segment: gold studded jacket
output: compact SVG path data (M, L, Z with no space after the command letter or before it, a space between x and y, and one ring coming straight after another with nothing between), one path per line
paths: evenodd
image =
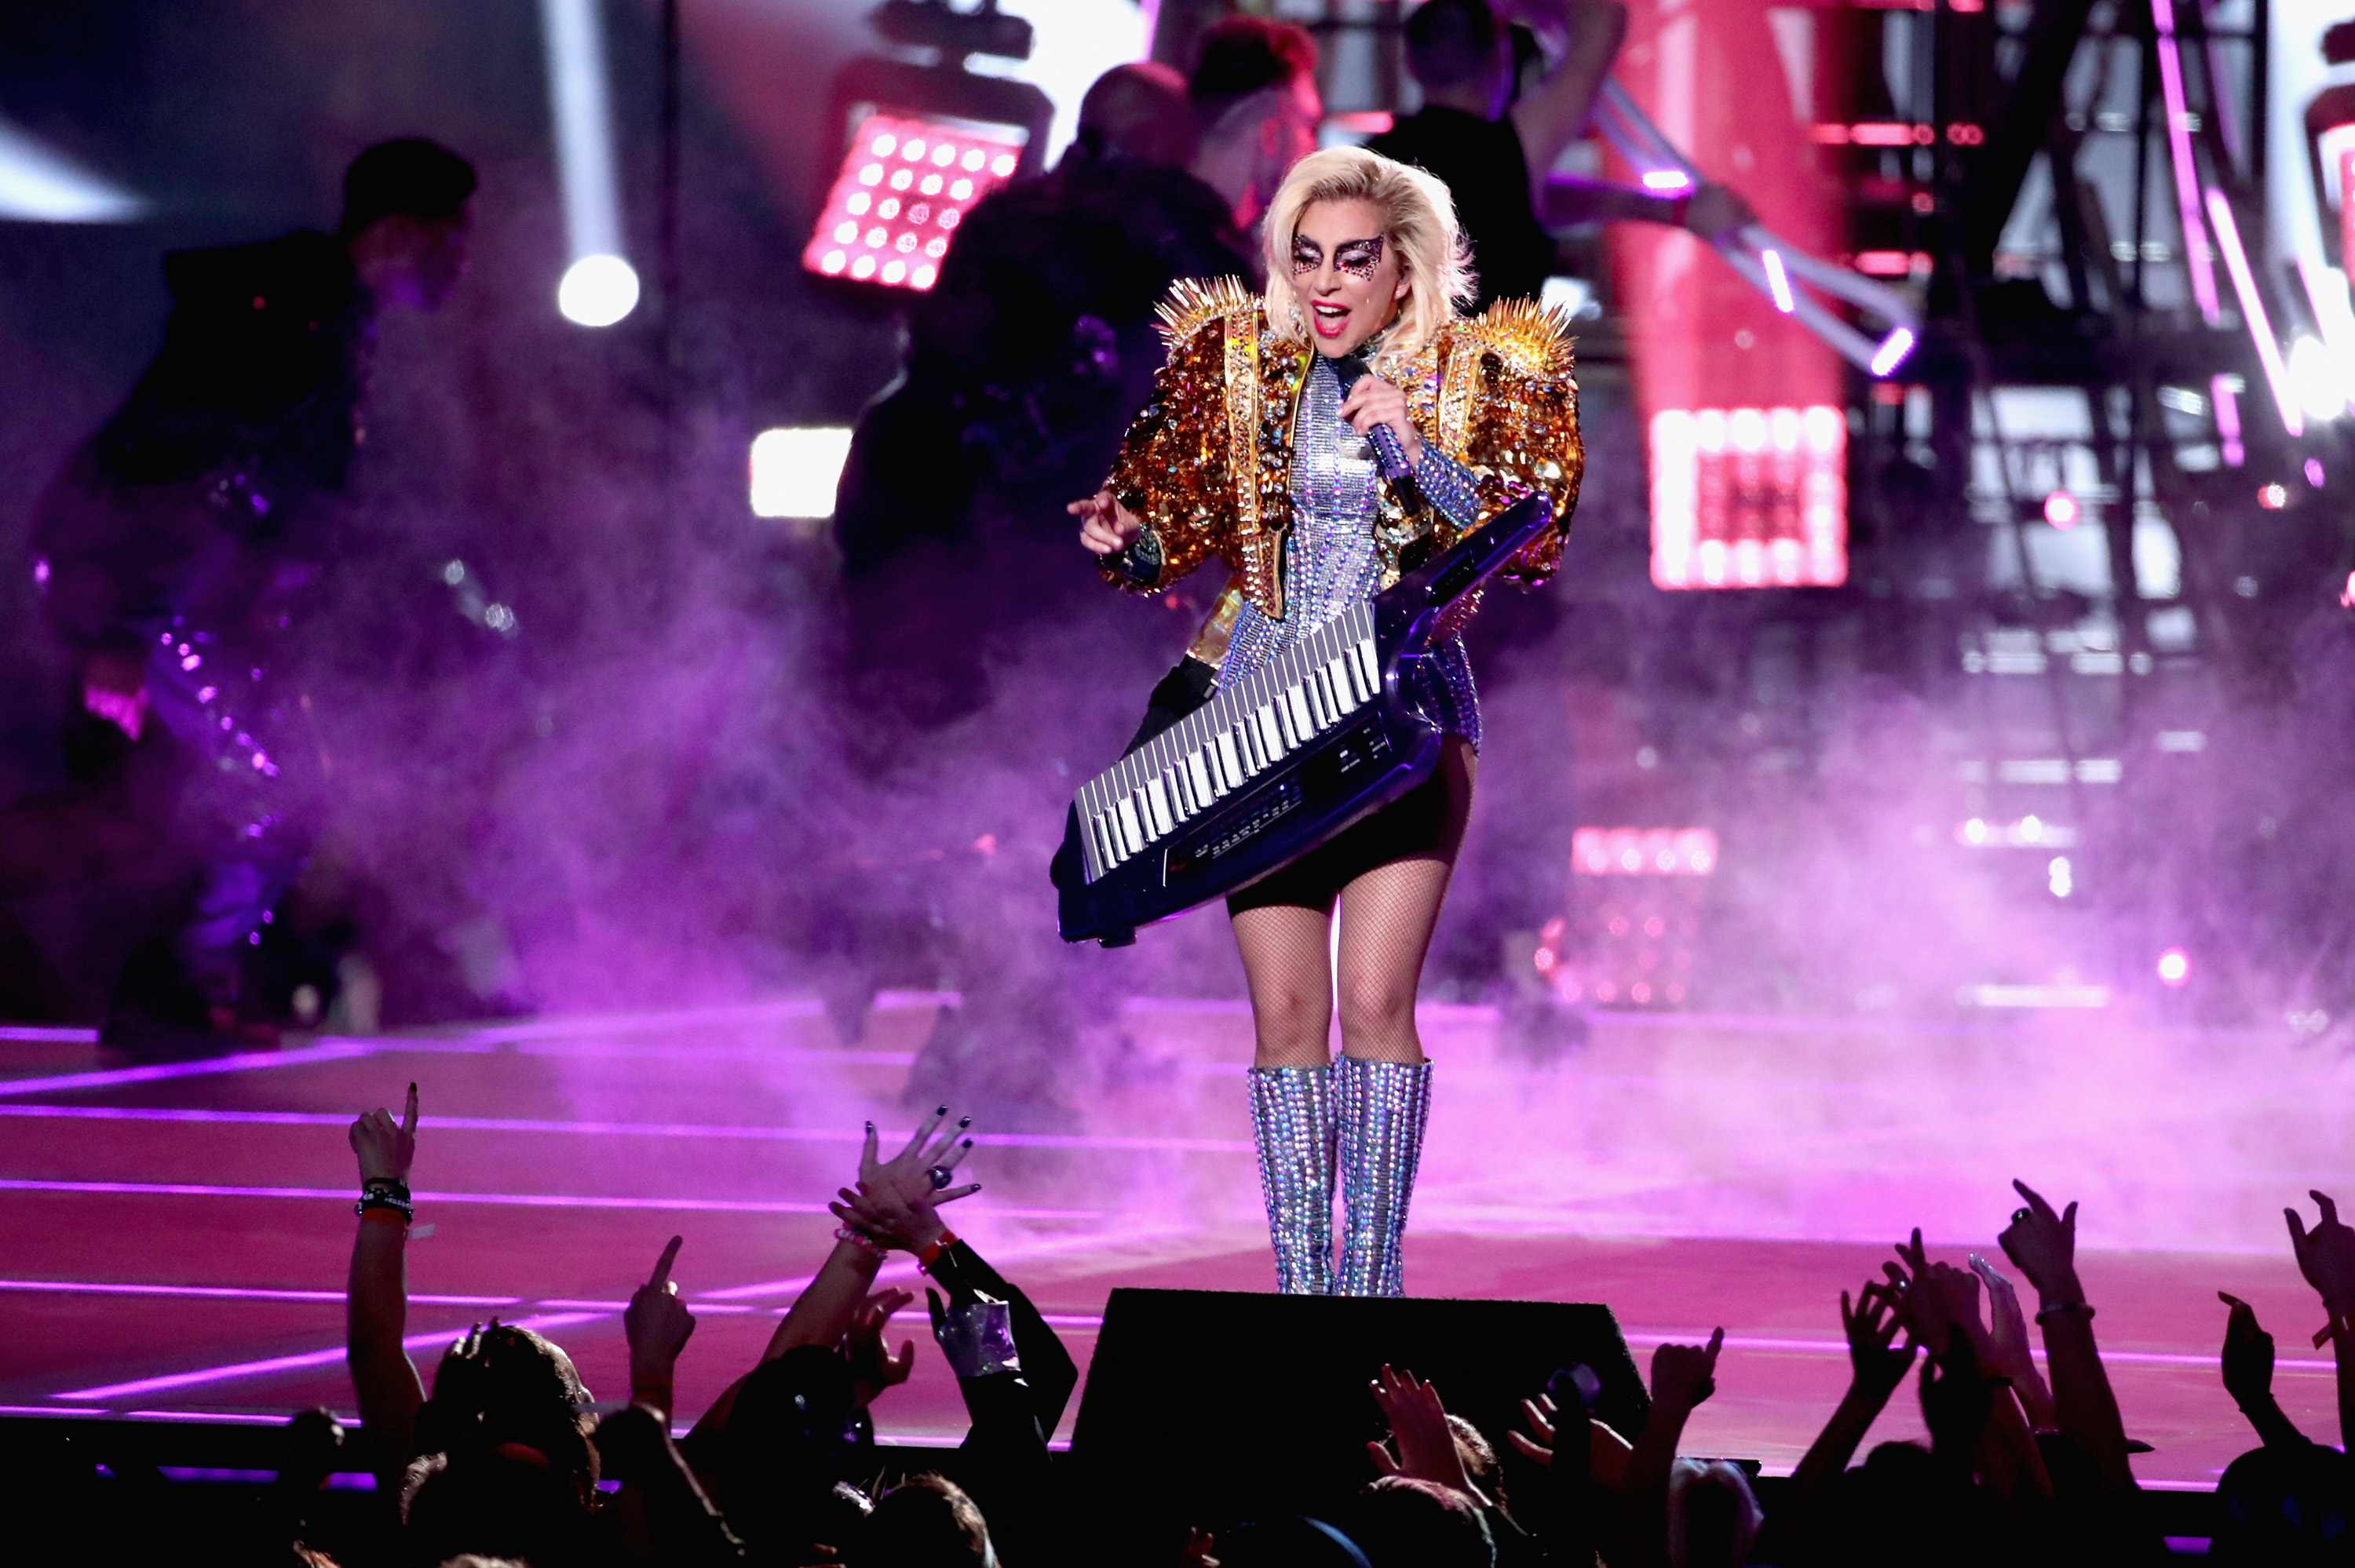
M1218 665L1238 602L1245 599L1272 620L1284 616L1284 548L1292 520L1290 459L1297 403L1314 348L1270 331L1261 300L1235 280L1178 281L1159 309L1169 358L1156 378L1154 400L1134 420L1106 485L1145 524L1133 546L1102 564L1107 581L1135 592L1157 592L1217 554L1233 575L1194 649L1194 656ZM1582 470L1571 343L1562 316L1517 300L1448 323L1405 366L1380 366L1380 374L1402 386L1419 433L1469 471L1478 489L1480 523L1534 490L1552 498L1557 524L1501 568L1500 575L1529 585L1544 582L1558 564ZM1377 546L1383 586L1466 532L1420 494L1411 481L1378 481Z

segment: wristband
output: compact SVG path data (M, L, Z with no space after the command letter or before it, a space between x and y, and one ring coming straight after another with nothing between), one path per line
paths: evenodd
M2043 1306L2036 1314L2036 1321L2041 1325L2054 1316L2081 1311L2089 1321L2095 1314L2094 1308L2083 1301Z
M413 1220L413 1205L404 1198L397 1198L383 1192L372 1192L366 1194L355 1203L355 1213L364 1219L371 1213L383 1213L398 1215L404 1227Z
M917 1256L917 1264L920 1270L928 1274L944 1253L958 1243L960 1238L952 1231L944 1230L941 1235L920 1251Z

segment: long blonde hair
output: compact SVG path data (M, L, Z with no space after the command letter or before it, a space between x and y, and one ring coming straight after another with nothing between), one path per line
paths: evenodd
M1287 175L1266 212L1262 239L1268 282L1264 301L1268 320L1278 335L1304 342L1308 334L1289 280L1291 249L1297 223L1309 207L1320 202L1365 201L1382 214L1382 237L1397 255L1408 290L1380 343L1379 359L1391 361L1415 355L1476 294L1469 252L1446 185L1430 174L1359 147L1325 148L1301 160Z

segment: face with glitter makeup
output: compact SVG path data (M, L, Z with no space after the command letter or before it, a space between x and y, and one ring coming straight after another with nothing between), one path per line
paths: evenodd
M1330 358L1348 355L1390 323L1408 287L1394 247L1384 238L1381 209L1365 201L1317 202L1304 209L1295 228L1289 257L1289 280L1317 352Z

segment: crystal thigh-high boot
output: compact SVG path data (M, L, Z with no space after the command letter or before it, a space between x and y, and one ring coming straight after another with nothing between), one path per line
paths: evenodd
M1320 1067L1251 1068L1249 1077L1254 1136L1280 1292L1329 1294L1333 1274L1332 1213L1335 1176L1333 1068Z
M1345 1224L1337 1294L1402 1296L1402 1238L1429 1107L1432 1065L1361 1060L1344 1056L1334 1066Z

